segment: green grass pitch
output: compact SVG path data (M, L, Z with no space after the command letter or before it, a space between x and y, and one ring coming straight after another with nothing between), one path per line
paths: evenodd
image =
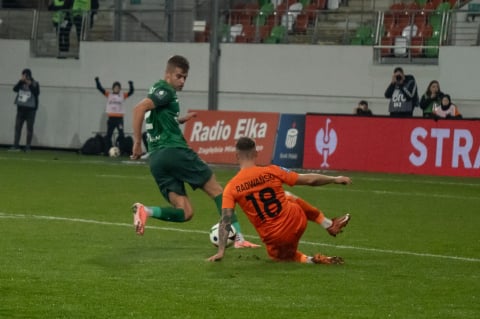
M0 318L234 318L450 318L480 318L480 180L476 178L455 178L346 172L326 172L351 176L354 183L350 186L298 187L290 189L323 210L327 216L334 217L346 211L351 213L352 219L343 233L334 239L316 224L310 224L300 245L301 251L310 254L320 252L344 257L346 264L337 266L276 263L269 260L264 249L229 249L223 262L211 263L205 260L216 251L208 240L208 229L219 220L213 202L201 191L188 191L196 211L193 221L181 224L149 220L144 237L136 236L132 224L131 204L139 200L145 204L166 205L144 163L132 163L126 158L89 157L61 151L36 151L29 153L12 153L0 148ZM249 240L260 243L256 233L243 214L239 212L243 230ZM213 168L222 185L235 173L235 169Z

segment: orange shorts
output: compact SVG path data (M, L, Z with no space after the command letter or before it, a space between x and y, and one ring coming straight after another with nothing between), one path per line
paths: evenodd
M298 204L292 204L289 210L281 213L287 215L282 222L281 227L276 227L277 231L263 239L269 256L274 260L283 261L297 261L298 257L297 250L300 239L307 227L307 217Z

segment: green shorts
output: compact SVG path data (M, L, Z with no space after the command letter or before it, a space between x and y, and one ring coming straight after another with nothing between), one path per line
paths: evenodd
M184 183L188 183L193 189L200 188L210 179L213 173L210 167L192 150L188 148L166 148L157 150L151 153L149 159L151 172L164 198L168 201L168 193L173 192L179 195L187 195Z

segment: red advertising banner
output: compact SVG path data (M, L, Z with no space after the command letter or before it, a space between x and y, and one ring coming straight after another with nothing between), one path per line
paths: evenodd
M197 112L197 117L192 119L185 124L184 136L192 149L199 154L200 157L208 163L227 164L236 164L235 151L235 143L240 137L245 136L254 138L256 142L258 154L258 164L265 165L270 164L272 160L276 135L279 119L279 113L246 112L222 111L189 110Z
M306 128L303 167L311 169L355 170L362 171L435 175L480 177L480 120L439 120L414 118L410 119L400 119L385 117L367 117L315 114L308 114L306 118Z

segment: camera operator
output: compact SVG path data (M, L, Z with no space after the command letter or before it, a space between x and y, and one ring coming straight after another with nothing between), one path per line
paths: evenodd
M33 134L33 129L36 113L38 106L38 97L40 93L39 83L33 79L31 69L24 69L22 72L21 78L15 86L14 85L13 91L18 92L14 102L17 106L17 112L15 126L14 144L11 150L20 150L19 145L22 129L25 121L27 124L27 134L25 151L30 151Z
M395 117L412 117L414 108L418 106L419 101L416 82L414 77L411 75L405 75L403 69L400 67L396 67L393 73L391 82L385 92L385 98L390 99L389 108L390 116Z

